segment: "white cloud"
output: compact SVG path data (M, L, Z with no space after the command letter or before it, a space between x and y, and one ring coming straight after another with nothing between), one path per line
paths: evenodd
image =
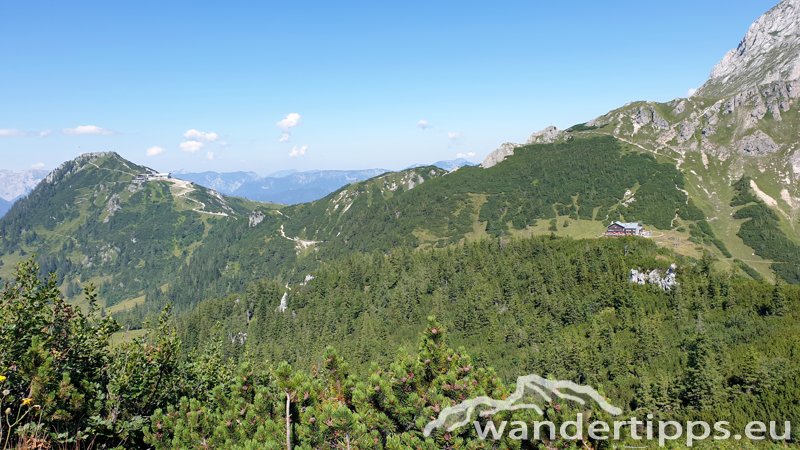
M186 131L183 135L186 140L190 140L208 142L215 142L219 137L218 133L212 132L206 132L194 129L191 129Z
M149 156L156 156L161 154L165 152L164 148L163 148L159 146L155 146L148 148L146 151L146 155Z
M206 153L206 159L210 160L214 160L215 156L215 153L211 151L210 151Z
M417 122L417 125L420 129L425 130L431 127L430 123L426 119L422 119Z
M81 125L74 128L67 128L63 130L64 134L71 135L109 135L113 134L111 131L98 126L92 125Z
M448 139L453 140L455 140L461 137L461 133L459 132L448 132L447 135Z
M182 150L190 153L194 153L198 151L203 148L205 144L202 142L194 140L190 140L181 142L180 147Z
M203 131L195 129L191 129L184 132L183 137L186 139L178 145L183 151L191 153L197 152L205 147L206 143L213 143L219 140L219 134L212 131ZM209 159L213 159L213 152L207 152L205 156ZM224 142L220 142L220 144L225 144Z
M45 164L43 162L39 162L34 164L30 167L33 169L39 170L45 168Z
M282 143L288 142L291 137L291 129L297 126L301 119L301 115L298 113L290 113L285 117L276 123L276 126L283 131L278 141Z
M456 156L457 158L461 158L465 159L472 158L476 156L476 153L474 152L468 152L464 153L457 153Z
M287 131L294 127L298 125L301 118L301 115L298 113L289 113L285 118L277 122L276 125L279 128L285 131Z
M289 156L293 158L295 157L304 156L306 153L308 148L307 144L302 146L293 146L289 154Z
M52 130L48 129L44 130L43 130L38 133L39 137L46 137L51 135L52 134Z
M12 129L0 129L0 137L13 137L20 136L23 134L20 130Z
M687 97L692 97L697 91L697 89L695 88L690 88L687 93Z

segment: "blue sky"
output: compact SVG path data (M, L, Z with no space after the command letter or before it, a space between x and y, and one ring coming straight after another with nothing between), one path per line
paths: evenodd
M396 168L466 155L478 161L504 141L524 141L530 133L551 124L564 127L590 119L633 100L670 100L702 84L714 64L741 39L750 23L774 4L773 0L643 2L639 1L507 2L241 2L62 2L0 0L0 168L23 169L37 164L50 168L85 151L115 150L128 159L162 170L251 170L264 174L284 169Z

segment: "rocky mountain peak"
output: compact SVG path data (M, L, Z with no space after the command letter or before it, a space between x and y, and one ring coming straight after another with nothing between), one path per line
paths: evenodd
M524 145L508 142L502 145L487 156L480 166L484 168L489 168L497 164L502 161L507 157L512 155L516 149ZM554 126L549 126L544 129L534 133L530 136L525 145L540 144L546 144L555 142L558 138L562 136L563 132Z
M698 91L697 95L709 98L718 98L728 96L743 90L778 81L790 81L800 79L800 0L783 0L753 23L744 37L736 48L728 52L712 71L708 80Z
M112 151L105 152L89 152L81 154L73 159L64 162L51 172L44 178L43 182L51 184L57 184L62 180L73 174L85 169L96 170L101 169L115 173L134 175L138 173L151 173L155 171L135 164L125 159L117 153Z
M529 138L526 143L527 145L534 144L551 143L555 141L561 135L561 131L557 127L553 126L549 126L544 129L540 131L533 133Z

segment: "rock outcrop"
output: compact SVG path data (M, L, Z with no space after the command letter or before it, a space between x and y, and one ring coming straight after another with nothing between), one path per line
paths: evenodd
M676 273L677 266L672 263L665 275L661 270L655 269L648 272L635 269L631 269L630 278L630 282L632 283L641 285L650 284L657 286L665 291L669 291L677 286Z
M549 126L544 129L540 131L533 133L529 138L526 143L527 145L536 144L546 144L555 142L561 135L562 133L557 127L553 126Z
M800 79L800 0L784 0L753 23L737 47L728 52L712 71L708 80L697 92L696 96L715 98L729 96L746 89L777 81L788 81Z
M489 168L497 164L502 161L507 157L513 155L514 151L523 145L509 142L503 144L497 149L490 153L485 159L481 165L481 167L485 168Z
M485 159L480 167L487 168L491 167L502 161L509 156L513 155L516 149L525 145L540 144L547 144L555 142L562 137L563 132L554 126L549 126L542 130L534 133L528 138L525 144L520 144L508 142L503 144L497 149L490 153Z
M754 134L743 137L737 144L737 147L740 152L747 155L763 155L773 153L779 149L779 146L766 134L760 130L757 130Z
M263 212L258 210L253 210L249 216L249 220L248 224L250 228L253 228L259 225L264 220L266 216Z
M106 216L103 221L103 223L108 223L115 213L121 210L122 208L120 204L120 198L118 194L113 194L109 199L106 206Z

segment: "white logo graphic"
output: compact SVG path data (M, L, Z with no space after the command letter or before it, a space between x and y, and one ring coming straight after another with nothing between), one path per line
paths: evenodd
M570 381L558 380L549 380L536 375L518 376L515 392L503 401L484 396L474 398L442 410L437 418L427 424L424 430L424 436L428 438L435 429L446 427L446 431L453 431L468 424L473 418L475 411L478 407L483 407L478 414L482 417L487 417L503 411L532 410L543 416L544 412L543 406L537 404L522 401L526 394L537 396L547 403L551 403L554 397L576 402L581 405L586 405L586 396L596 402L603 410L612 415L616 416L622 413L622 409L612 405L592 387L578 384Z

